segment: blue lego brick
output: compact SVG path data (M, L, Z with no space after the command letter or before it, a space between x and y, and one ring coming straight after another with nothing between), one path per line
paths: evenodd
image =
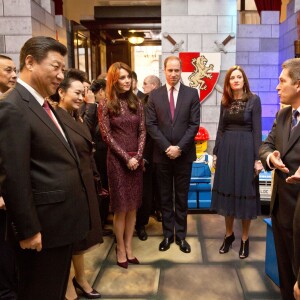
M210 202L211 198L211 191L210 189L206 191L203 191L205 190L199 192L199 197L198 199L201 203L201 201L205 201L209 200Z
M200 200L199 203L199 208L208 209L210 208L211 204L211 200Z
M275 284L279 286L279 277L278 270L277 259L274 242L274 238L272 230L272 223L270 218L266 218L268 219L264 219L264 220L267 225L266 246L265 267L265 271L266 273L271 279Z
M197 200L190 200L189 198L188 203L188 208L193 208L191 209L196 208L197 208Z
M263 170L259 175L259 181L269 181L269 183L272 179L272 175L271 171L265 171Z
M194 205L194 201L196 201L196 207L194 208L201 208L206 209L210 208L211 198L211 184L209 183L190 183L190 187L188 195L188 205ZM193 204L189 204L190 201ZM191 208L193 207L189 206L187 207Z
M190 183L190 187L189 191L209 191L207 190L211 191L211 184L209 183Z
M211 181L211 177L191 177L190 182L193 183L210 183Z

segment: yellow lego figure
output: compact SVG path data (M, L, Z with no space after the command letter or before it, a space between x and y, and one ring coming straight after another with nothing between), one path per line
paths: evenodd
M213 157L206 152L207 148L207 142L209 139L209 134L207 130L203 127L199 127L199 129L195 137L196 151L196 155L197 157L196 162L207 162L210 169L212 169L212 165Z
M207 130L203 127L199 127L199 129L195 137L196 151L197 160L206 152L207 148L207 142L209 139L209 134Z

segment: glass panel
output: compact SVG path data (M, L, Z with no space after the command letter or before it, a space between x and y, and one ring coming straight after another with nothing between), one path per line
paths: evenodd
M133 46L134 50L133 52L134 58L132 59L133 63L133 70L137 73L138 79L138 88L143 92L142 85L143 87L143 82L144 78L150 75L154 75L160 78L160 62L162 50L162 46Z

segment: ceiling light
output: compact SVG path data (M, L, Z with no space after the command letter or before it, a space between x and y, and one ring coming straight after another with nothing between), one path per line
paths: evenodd
M137 32L130 34L128 37L129 44L130 43L135 45L140 44L144 42L144 33L140 32Z

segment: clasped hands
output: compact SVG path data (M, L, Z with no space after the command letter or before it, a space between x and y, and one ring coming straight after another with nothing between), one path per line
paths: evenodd
M130 158L127 164L127 167L131 170L135 170L139 167L139 163L137 159L133 157L131 158Z
M175 159L181 155L181 149L177 146L172 146L172 145L168 147L165 151L166 155L171 159Z
M258 176L263 169L263 166L260 160L255 160L254 166L254 170L255 176Z

